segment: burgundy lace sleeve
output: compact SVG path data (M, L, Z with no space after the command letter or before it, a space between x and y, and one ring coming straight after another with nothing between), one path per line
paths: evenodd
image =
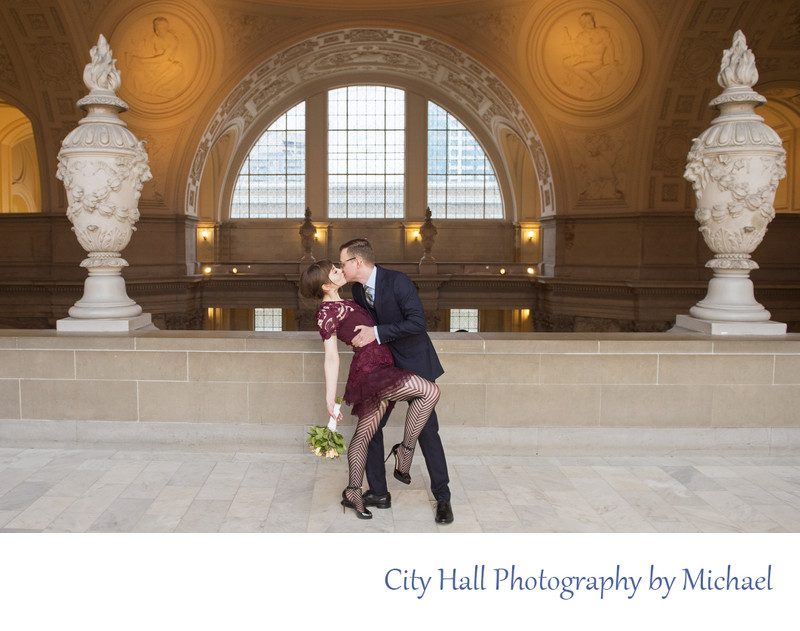
M325 341L337 333L339 325L344 315L341 308L341 303L333 302L323 302L319 307L316 314L316 323L320 334Z

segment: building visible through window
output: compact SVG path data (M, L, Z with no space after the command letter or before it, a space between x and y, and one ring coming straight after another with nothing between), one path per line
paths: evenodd
M404 214L405 144L405 94L402 90L381 86L351 86L330 91L328 100L328 213L330 218L402 218Z
M499 219L503 217L501 197L493 169L485 153L474 137L456 118L433 102L428 102L428 176L427 180L428 204L434 218L449 219Z
M305 102L301 102L276 120L259 139L242 166L234 190L231 211L231 218L297 218L305 216L305 170L306 166L305 113Z
M478 309L450 309L450 332L457 332L461 331L472 332L479 332L479 313Z
M283 331L282 309L278 308L255 308L255 331Z
M420 111L406 120L406 91L377 84L340 87L309 97L316 105L306 108L307 100L299 103L274 121L256 143L242 165L233 192L230 218L235 219L276 219L303 218L310 182L328 192L320 198L327 208L311 208L315 218L346 219L402 219L409 216L405 190L427 191L427 202L434 219L502 219L504 215L498 182L488 157L474 135L452 114L431 101L413 100ZM427 156L427 169L407 170L406 153ZM325 160L313 161L314 167L309 167L307 147L321 147L325 152ZM327 112L327 120L309 124L307 112Z

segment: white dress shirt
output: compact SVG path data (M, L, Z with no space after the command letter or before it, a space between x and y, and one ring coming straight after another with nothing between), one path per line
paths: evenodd
M376 285L377 267L373 267L373 268L369 277L364 285L365 289L368 287L370 288L373 298L373 303L377 302ZM378 329L376 324L373 328L375 335L376 341L380 344L381 342L378 333ZM366 291L365 294L366 297Z

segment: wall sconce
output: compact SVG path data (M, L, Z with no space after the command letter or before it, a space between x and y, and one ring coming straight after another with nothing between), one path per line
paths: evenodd
M324 246L326 245L328 237L328 227L315 227L315 231L313 235L313 242L315 245Z
M210 274L212 270L213 269L209 266L208 266L203 269L204 274Z
M527 268L527 273L530 275L534 275L535 273L535 272L534 268L530 267Z
M413 247L413 251L416 251L417 245L421 242L420 225L406 225L404 228L404 233L405 245Z
M203 240L204 241L208 241L209 233L210 232L206 229L202 229L204 230L201 230L201 236Z
M528 242L529 241L533 241L534 237L535 237L535 233L533 230L529 230L527 233Z
M237 274L238 272L238 268L234 267L231 270L231 271L233 274Z
M500 268L499 272L501 275L505 275L507 271L506 268L502 267L504 268Z

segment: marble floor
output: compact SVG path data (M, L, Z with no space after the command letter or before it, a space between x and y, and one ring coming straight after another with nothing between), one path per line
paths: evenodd
M405 487L390 478L393 508L376 510L371 521L358 520L352 511L343 514L339 499L346 482L346 461L321 460L310 454L220 453L165 451L0 448L0 532L112 532L141 533L277 532L300 533L350 532L573 533L755 533L800 532L800 457L713 456L679 457L449 457L455 523L439 527L433 520L434 506L423 464L414 462L411 486Z

